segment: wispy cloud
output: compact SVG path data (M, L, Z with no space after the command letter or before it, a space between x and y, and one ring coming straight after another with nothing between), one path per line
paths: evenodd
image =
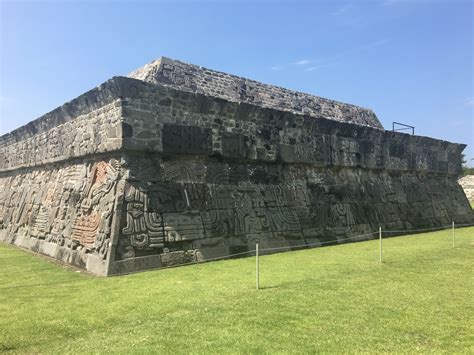
M349 3L339 8L331 14L335 16L341 15L345 13L349 10L355 6L351 3Z
M274 71L280 71L285 69L289 69L295 66L306 72L312 72L324 67L327 67L342 61L359 53L373 49L384 45L390 42L388 39L381 39L358 46L343 52L331 57L323 58L318 60L302 59L298 61L284 65L275 65L269 68Z
M387 39L380 39L382 40L375 41L368 44L364 46L359 47L359 50L371 49L377 47L387 44L390 41Z
M322 67L324 67L324 65L315 65L317 66L312 66L305 69L305 71L309 72L314 71L321 68Z
M302 66L307 65L311 62L310 60L306 59L302 59L298 61L294 63L294 64Z
M359 53L379 47L385 45L390 41L387 39L382 39L376 41L370 42L364 45L361 45L357 47L350 49L339 54L321 61L315 66L310 67L308 71L312 71L335 64L344 60L349 57L351 57Z
M270 68L270 69L274 71L279 71L284 69L284 67L279 65L275 65Z
M466 105L470 106L474 106L474 97L470 97L472 98L468 98L466 101Z

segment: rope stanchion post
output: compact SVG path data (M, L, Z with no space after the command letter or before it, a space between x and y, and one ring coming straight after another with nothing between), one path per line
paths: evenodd
M381 264L382 262L382 229L380 225L379 227L379 258Z
M256 243L256 277L256 289L259 290L259 243Z
M452 237L453 249L455 246L455 223L456 222L452 221Z

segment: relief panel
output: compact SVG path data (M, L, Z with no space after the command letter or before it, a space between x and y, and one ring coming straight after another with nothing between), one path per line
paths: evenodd
M125 207L126 211L125 218L122 222L123 226L121 230L122 234L128 239L132 247L141 249L146 248L162 248L164 245L164 237L163 222L161 213L151 207L149 193L144 187L128 184L125 193Z

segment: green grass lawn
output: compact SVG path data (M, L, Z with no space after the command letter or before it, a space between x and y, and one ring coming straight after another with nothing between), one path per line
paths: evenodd
M261 290L255 290L255 258L236 259L110 278L100 278L72 271L10 246L0 245L0 351L61 353L92 352L241 353L280 352L449 352L474 352L474 285L473 281L474 231L473 227L457 230L456 247L452 247L450 230L383 240L385 263L378 262L378 240L278 254L260 257Z

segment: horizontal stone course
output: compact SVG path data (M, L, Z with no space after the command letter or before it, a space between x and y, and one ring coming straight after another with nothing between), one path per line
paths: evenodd
M231 102L224 104L218 99L199 94L178 92L174 89L147 84L140 87L140 91L134 99L124 101L125 122L132 127L133 134L124 141L126 149L166 152L168 148L167 143L163 144L163 130L165 125L169 128L172 124L177 128L182 126L197 127L202 130L207 128L212 130L212 154L237 159L271 162L304 163L322 166L352 166L371 169L410 170L455 174L459 173L460 155L465 145L451 143L430 138L385 131L368 127L263 108L254 105ZM194 144L195 153L202 149L199 138L195 143L183 136L183 140L188 144ZM168 97L174 104L163 106L158 104L163 97ZM242 109L245 105L246 118L238 118ZM140 138L145 131L149 139ZM195 105L197 100L201 105ZM202 110L203 104L207 110Z
M189 91L223 99L229 101L250 103L259 106L272 108L296 113L325 118L342 122L348 122L379 129L383 128L377 117L371 110L287 89L262 83L233 75L212 70L164 57L161 58L138 69L129 74L130 77L152 83L165 85L183 91Z

